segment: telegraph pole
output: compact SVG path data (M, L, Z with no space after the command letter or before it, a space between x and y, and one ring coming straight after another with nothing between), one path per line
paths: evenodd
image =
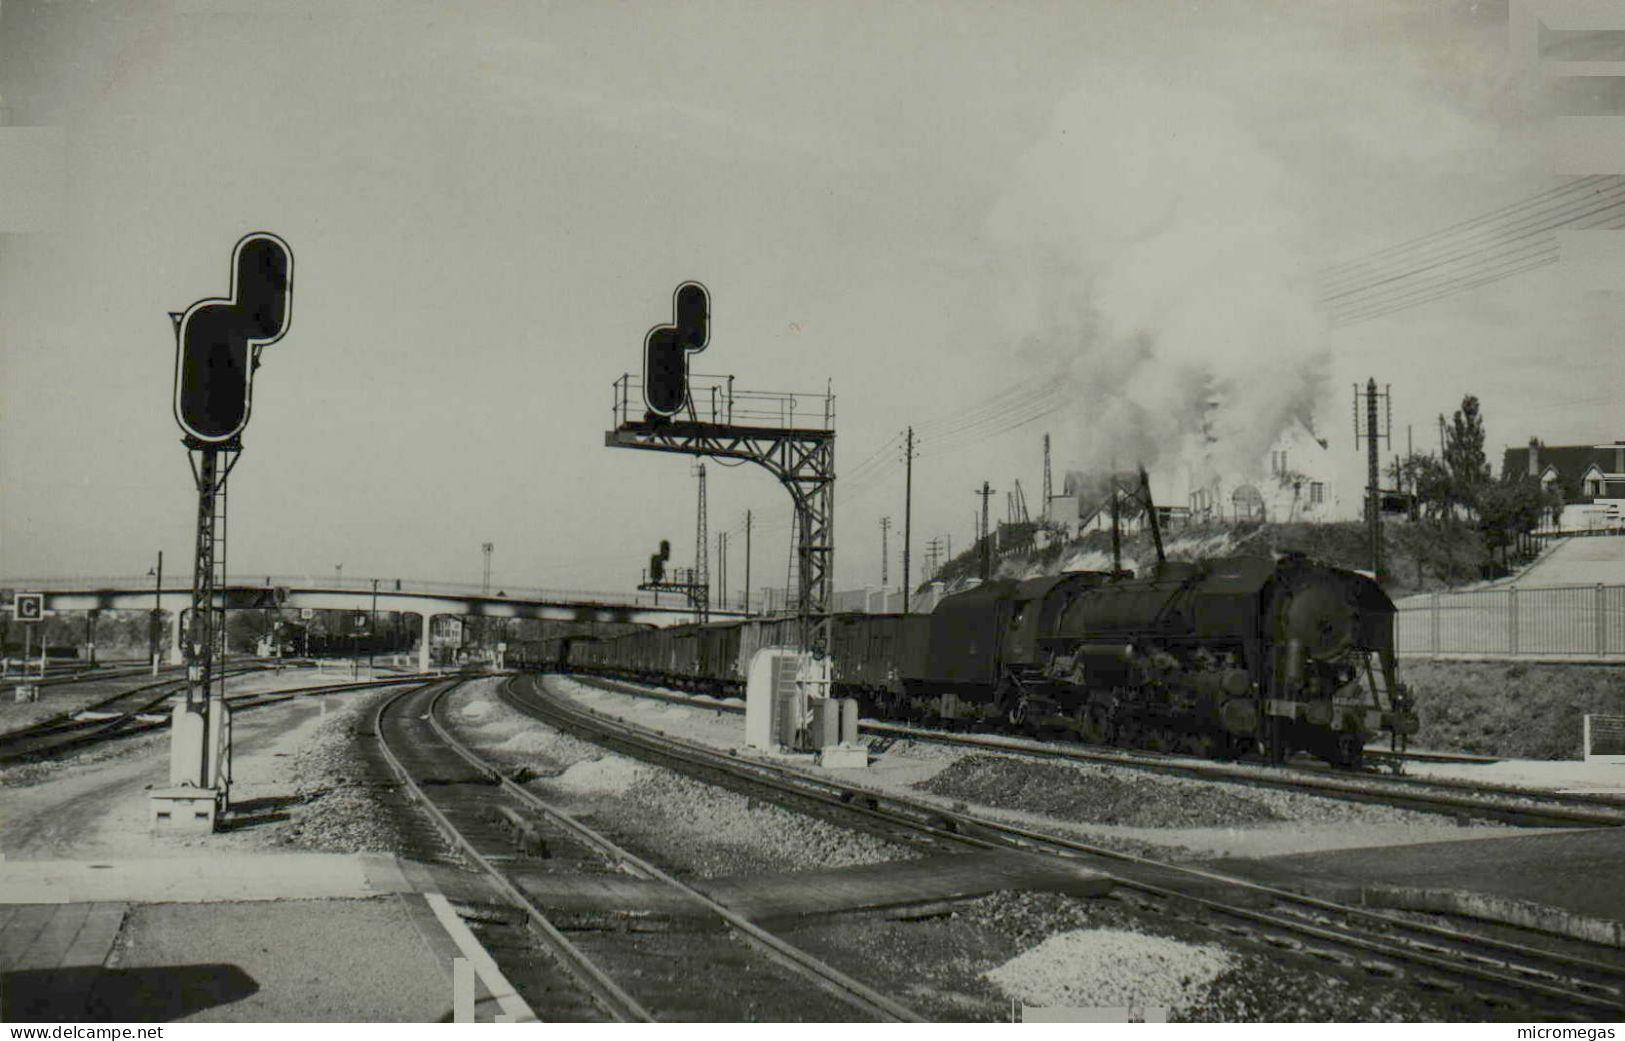
M907 428L905 455L905 512L903 562L903 613L907 614L909 610L911 575L911 516L912 494L912 463L915 453L912 426Z
M378 631L377 620L377 596L379 579L374 577L371 581L372 587L372 596L369 614L368 632L369 638L369 679L374 676L376 641Z
M494 543L490 542L482 543L483 565L482 595L488 595L490 591L491 569L491 558L494 548Z
M747 510L745 529L746 544L745 549L745 596L744 611L748 618L750 614L751 573L751 544L752 512Z
M726 610L727 606L727 550L728 532L719 532L717 552L718 556L718 581L716 585L716 592L713 596L713 609Z
M155 598L151 621L151 634L150 643L152 655L152 676L158 675L161 650L162 618L161 603L163 552L159 549L155 571Z
M694 468L698 483L697 500L695 571L694 581L703 588L709 585L707 517L706 474L704 463L700 461ZM701 603L700 622L708 621L709 609L709 593Z
M1043 502L1041 508L1041 514L1047 521L1049 504L1052 497L1051 461L1050 450L1051 446L1050 435L1046 433L1043 439L1044 456L1043 461Z
M974 492L982 498L980 530L981 554L981 577L985 582L991 577L991 545L989 533L989 499L993 493L988 482L984 480L982 488Z
M882 537L881 584L883 591L888 583L888 534L891 521L890 516L883 516L880 520L880 526Z
M1355 384L1355 426L1356 444L1363 436L1367 446L1368 479L1366 514L1372 573L1380 578L1382 569L1382 544L1379 477L1379 441L1390 438L1386 427L1379 428L1379 404L1384 406L1391 425L1391 407L1388 389L1379 392L1373 378L1368 380L1364 392L1364 421L1362 430L1361 415L1361 388ZM1441 439L1443 431L1441 415Z

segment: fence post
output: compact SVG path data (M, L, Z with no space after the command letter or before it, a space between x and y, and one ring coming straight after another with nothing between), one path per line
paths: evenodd
M1430 622L1431 626L1431 652L1436 658L1440 652L1441 600L1441 593L1435 592L1431 598Z
M1598 583L1595 588L1595 635L1598 655L1603 656L1607 655L1606 593L1606 586L1602 583Z
M1508 622L1508 634L1509 654L1517 655L1519 640L1517 590L1516 585L1508 588L1507 600L1509 617Z

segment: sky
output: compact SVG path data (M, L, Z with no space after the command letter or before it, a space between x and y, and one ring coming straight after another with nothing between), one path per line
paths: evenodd
M613 380L640 367L643 336L687 278L711 289L712 338L695 369L735 375L738 388L836 394L836 588L879 583L882 516L891 516L889 579L897 583L904 498L899 433L912 424L922 435L914 473L914 575L930 538L968 545L984 479L999 518L1016 479L1036 510L1046 431L1057 471L1135 460L1168 465L1201 399L1222 396L1229 466L1258 467L1281 424L1312 415L1356 501L1364 459L1348 435L1352 381L1392 384L1397 450L1434 444L1437 417L1472 392L1483 401L1492 456L1531 437L1586 445L1619 437L1621 297L1576 286L1559 264L1354 325L1333 326L1315 300L1317 271L1561 185L1539 143L1553 101L1508 59L1506 5L1458 0L1153 2L535 3L0 0L0 189L22 128L59 133L61 184L29 209L0 207L0 424L0 576L141 576L161 549L172 575L189 568L196 496L170 407L175 347L167 313L225 292L230 247L248 230L275 231L297 257L291 327L262 357L244 452L230 483L231 573L478 581L489 541L494 585L628 592L662 537L682 567L693 558L695 482L689 458L605 449ZM753 585L784 585L790 499L764 470L708 466L710 535L730 531L730 587L743 587L743 515L754 511Z

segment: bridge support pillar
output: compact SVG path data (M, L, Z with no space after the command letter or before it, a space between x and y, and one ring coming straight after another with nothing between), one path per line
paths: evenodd
M418 661L418 668L421 673L429 671L431 660L430 650L431 640L432 615L427 612L420 614L421 622L421 630Z
M185 610L170 612L169 617L170 638L169 642L168 661L170 665L181 665L185 663L184 655L183 625Z

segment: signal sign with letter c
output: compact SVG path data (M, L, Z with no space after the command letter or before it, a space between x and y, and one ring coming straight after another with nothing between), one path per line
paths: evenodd
M15 619L20 622L41 622L44 614L43 603L43 594L37 593L17 593L14 597L14 602L13 606Z

